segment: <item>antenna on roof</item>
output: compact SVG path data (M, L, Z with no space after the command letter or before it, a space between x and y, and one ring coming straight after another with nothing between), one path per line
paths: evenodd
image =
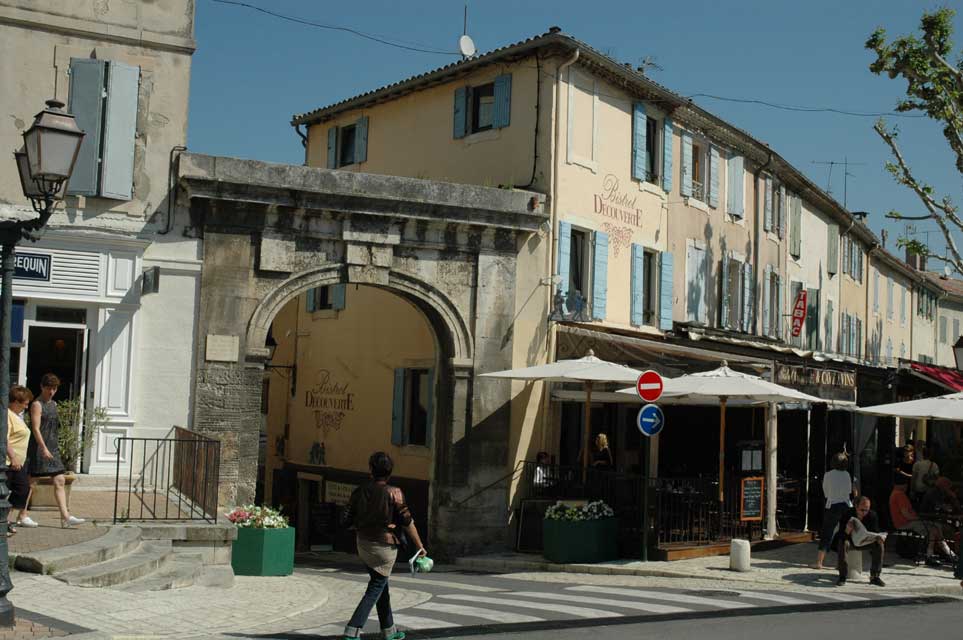
M464 10L463 34L459 39L459 50L464 60L473 56L476 52L476 47L471 37L467 33L468 7L468 2L466 0Z

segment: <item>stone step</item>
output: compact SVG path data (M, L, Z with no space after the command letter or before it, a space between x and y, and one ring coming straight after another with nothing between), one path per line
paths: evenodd
M235 575L230 564L225 565L205 565L203 572L195 579L195 585L200 586L218 588L230 588L234 586L235 580Z
M46 574L58 573L107 561L125 555L138 548L141 543L141 532L137 527L121 528L114 527L106 534L95 539L73 545L41 551L11 555L11 566L26 572Z
M174 555L170 543L158 542L142 543L140 547L129 554L91 565L52 574L56 578L73 586L94 587L107 587L135 580L165 568Z
M159 570L148 574L137 579L112 586L113 589L129 592L144 592L168 590L194 586L204 569L201 557L190 554L176 554L175 558L171 560Z

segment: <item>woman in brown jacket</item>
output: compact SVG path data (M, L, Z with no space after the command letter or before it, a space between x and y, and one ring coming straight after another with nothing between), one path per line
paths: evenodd
M369 457L370 480L352 493L344 518L356 531L358 554L368 569L369 581L366 591L346 627L344 634L347 639L359 638L372 608L376 606L381 630L385 640L403 640L406 635L395 628L390 602L388 580L397 557L398 548L400 544L399 530L403 530L422 555L427 555L401 490L387 484L393 469L393 462L385 452L376 452Z

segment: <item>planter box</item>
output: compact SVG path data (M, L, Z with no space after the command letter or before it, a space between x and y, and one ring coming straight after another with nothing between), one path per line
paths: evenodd
M293 571L295 536L295 529L291 527L280 529L239 528L237 530L237 537L233 544L231 562L235 574L251 576L289 576Z
M29 509L44 508L57 508L55 497L53 481L52 477L42 477L36 479L36 483L30 499ZM69 510L70 499L72 483L76 480L76 475L72 472L67 472L64 477L65 481L65 492L68 509Z
M573 522L569 521L547 519L543 519L543 557L557 563L594 563L617 559L618 555L617 537L618 533L618 518L603 518L605 519Z

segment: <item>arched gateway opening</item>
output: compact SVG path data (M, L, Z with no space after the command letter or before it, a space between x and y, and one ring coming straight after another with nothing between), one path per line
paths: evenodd
M428 530L438 556L499 545L508 531L503 520L480 521L461 512L461 501L504 473L508 445L510 388L492 383L481 396L472 392L476 373L512 367L517 250L546 217L528 193L185 154L178 168L181 205L188 204L194 232L204 239L192 429L221 440L220 504L233 506L258 499L283 505L305 525L298 542L303 548L337 541L310 537L365 474L367 456L377 448L394 452L400 481ZM474 513L508 513L506 492L488 491L468 506Z

